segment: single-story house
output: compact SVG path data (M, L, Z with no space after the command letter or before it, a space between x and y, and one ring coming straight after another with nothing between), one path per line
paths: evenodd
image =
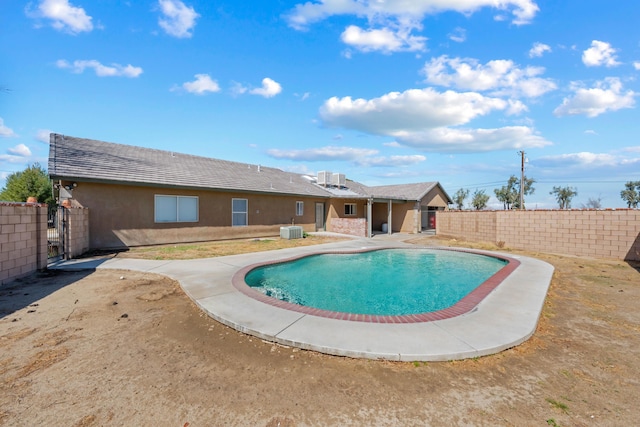
M435 210L445 210L452 201L438 182L371 187L346 179L345 175L320 172L315 176L293 173L259 165L235 162L146 148L73 137L52 133L50 137L50 151L48 169L61 202L66 199L74 206L89 208L90 247L94 249L271 236L278 235L282 226L298 225L308 232L323 230L372 237L374 230L415 233L435 228Z

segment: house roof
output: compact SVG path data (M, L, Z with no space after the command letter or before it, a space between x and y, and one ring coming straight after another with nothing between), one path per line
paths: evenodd
M51 134L48 170L52 179L80 180L117 183L199 188L324 197L330 197L329 193L301 175L263 166L222 160L141 147L118 144L82 138Z
M436 186L440 187L447 200L451 201L438 182L430 182L370 187L351 180L342 188L320 186L314 179L307 176L258 165L228 161L161 150L74 137L51 133L50 138L50 151L48 169L51 179L58 179L189 188L196 188L294 195L328 198L379 198L399 200L420 200Z
M439 187L448 202L452 203L451 199L438 182L424 182L422 183L415 183L368 187L374 197L419 201L433 189Z

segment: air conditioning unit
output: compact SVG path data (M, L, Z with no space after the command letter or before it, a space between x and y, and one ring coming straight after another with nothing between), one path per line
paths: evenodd
M286 227L281 227L280 230L280 237L284 239L289 239L287 240L301 238L303 237L303 228L300 226L290 226Z
M332 172L328 171L320 171L319 173L318 171L317 182L320 185L326 186L332 184Z
M332 183L334 186L341 187L345 187L346 185L346 179L345 174L337 173L332 175Z

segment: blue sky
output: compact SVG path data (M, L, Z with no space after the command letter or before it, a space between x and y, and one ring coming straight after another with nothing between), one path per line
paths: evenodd
M640 180L640 122L637 107L640 71L640 2L497 0L417 0L203 1L35 0L30 2L3 1L0 11L0 187L7 175L37 161L47 166L49 132L269 166L301 173L338 172L370 186L438 180L451 196L460 188L485 191L492 196L490 206L502 208L492 192L521 171L519 151L527 152L526 176L536 179L535 193L527 198L527 208L557 208L552 186L572 186L579 192L571 205L579 207L590 199L601 199L603 207L626 207L619 194L627 180Z

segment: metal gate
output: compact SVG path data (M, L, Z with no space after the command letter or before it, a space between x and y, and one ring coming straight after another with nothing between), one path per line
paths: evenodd
M53 261L65 259L65 242L67 218L67 209L60 205L57 209L52 211L48 219L47 235L48 245L48 260Z

